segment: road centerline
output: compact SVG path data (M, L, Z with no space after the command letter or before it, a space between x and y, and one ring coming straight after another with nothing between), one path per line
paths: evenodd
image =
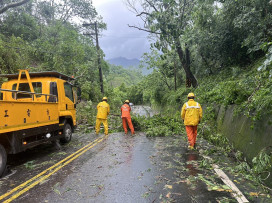
M64 159L55 164L49 168L41 172L42 172L8 192L0 196L0 200L3 200L5 198L20 190L21 190L20 192L11 197L11 198L3 202L9 202L17 198L22 194L24 193L42 181L47 178L54 174L56 172L72 161L81 155L84 154L86 152L108 137L108 136L103 136L104 137L99 138L81 148L81 149L78 150ZM45 176L42 175L46 174L48 171L53 170L52 172ZM29 186L27 186L29 183L31 183ZM23 188L26 186L27 186L24 190ZM34 183L31 183L32 182L35 181ZM37 181L34 180L38 179ZM34 184L35 183L37 182L37 184ZM28 190L25 189L28 188ZM61 165L60 167L59 165ZM57 166L59 166L58 168ZM44 177L46 177L45 179ZM38 179L39 177L40 179ZM30 186L32 186L31 188Z

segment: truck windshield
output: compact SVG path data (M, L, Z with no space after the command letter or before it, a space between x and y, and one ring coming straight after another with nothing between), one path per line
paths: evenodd
M65 92L65 96L69 98L73 103L74 101L73 93L72 86L72 85L67 82L65 82L64 85Z
M35 93L42 93L42 83L40 82L32 82L32 83L34 90ZM17 90L22 91L31 92L30 87L28 83L19 83L19 89ZM30 98L33 96L30 94L22 94L18 93L17 98L17 99L24 98ZM13 83L12 90L16 90L17 84L16 82L14 85ZM36 95L36 97L41 97L41 95ZM15 100L15 96L13 93L13 97Z

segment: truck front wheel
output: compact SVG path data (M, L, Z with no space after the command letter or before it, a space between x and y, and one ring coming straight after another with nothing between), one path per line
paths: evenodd
M65 123L63 131L64 137L60 139L62 140L59 140L63 143L67 143L71 141L72 135L72 129L70 124L69 123Z
M4 147L0 144L0 177L2 176L4 172L6 167L7 157L6 151Z

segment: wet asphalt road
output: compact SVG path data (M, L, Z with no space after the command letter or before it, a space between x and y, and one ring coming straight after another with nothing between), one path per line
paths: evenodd
M229 200L233 200L229 192L224 190L220 191L213 190L209 190L203 182L194 178L201 174L210 176L214 176L210 170L200 170L198 166L199 157L197 152L186 150L186 143L182 137L162 138L148 138L142 133L138 133L134 136L126 135L122 133L113 133L106 139L45 181L30 190L15 200L14 202L164 202L214 202L225 199ZM219 185L223 184L218 178L213 177L214 181ZM8 179L14 179L11 175ZM16 175L21 172L17 171ZM89 135L94 137L94 134Z
M143 132L137 132L135 136L127 135L123 133L112 133L107 138L37 185L16 198L13 202L119 202L123 203L132 202L205 202L237 202L231 195L231 191L217 176L209 165L205 160L199 151L192 151L187 149L187 141L185 135L179 135L172 137L167 137L147 138ZM61 151L56 151L52 145L45 145L15 156L9 157L9 164L11 169L11 173L0 180L0 195L4 194L8 191L33 177L41 172L99 137L103 137L103 135L96 136L94 133L84 133L78 132L70 143L64 146ZM198 143L202 148L211 149L205 141L199 139ZM150 113L145 114L148 110L141 110L141 107L134 107L134 110L138 111L147 116ZM269 202L265 200L253 199L253 202ZM237 181L243 182L242 178L234 177ZM250 187L244 183L245 190ZM225 163L226 167L230 167L228 163Z

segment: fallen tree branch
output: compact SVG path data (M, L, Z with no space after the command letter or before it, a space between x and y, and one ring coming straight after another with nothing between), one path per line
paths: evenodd
M24 0L19 2L13 3L11 3L7 5L1 9L0 10L0 14L1 14L8 10L8 9L20 6L30 1L31 0Z
M148 32L154 34L159 34L159 35L162 33L158 32L154 32L150 30L142 28L135 26L129 25L129 24L127 25L131 28L135 28L142 31Z

